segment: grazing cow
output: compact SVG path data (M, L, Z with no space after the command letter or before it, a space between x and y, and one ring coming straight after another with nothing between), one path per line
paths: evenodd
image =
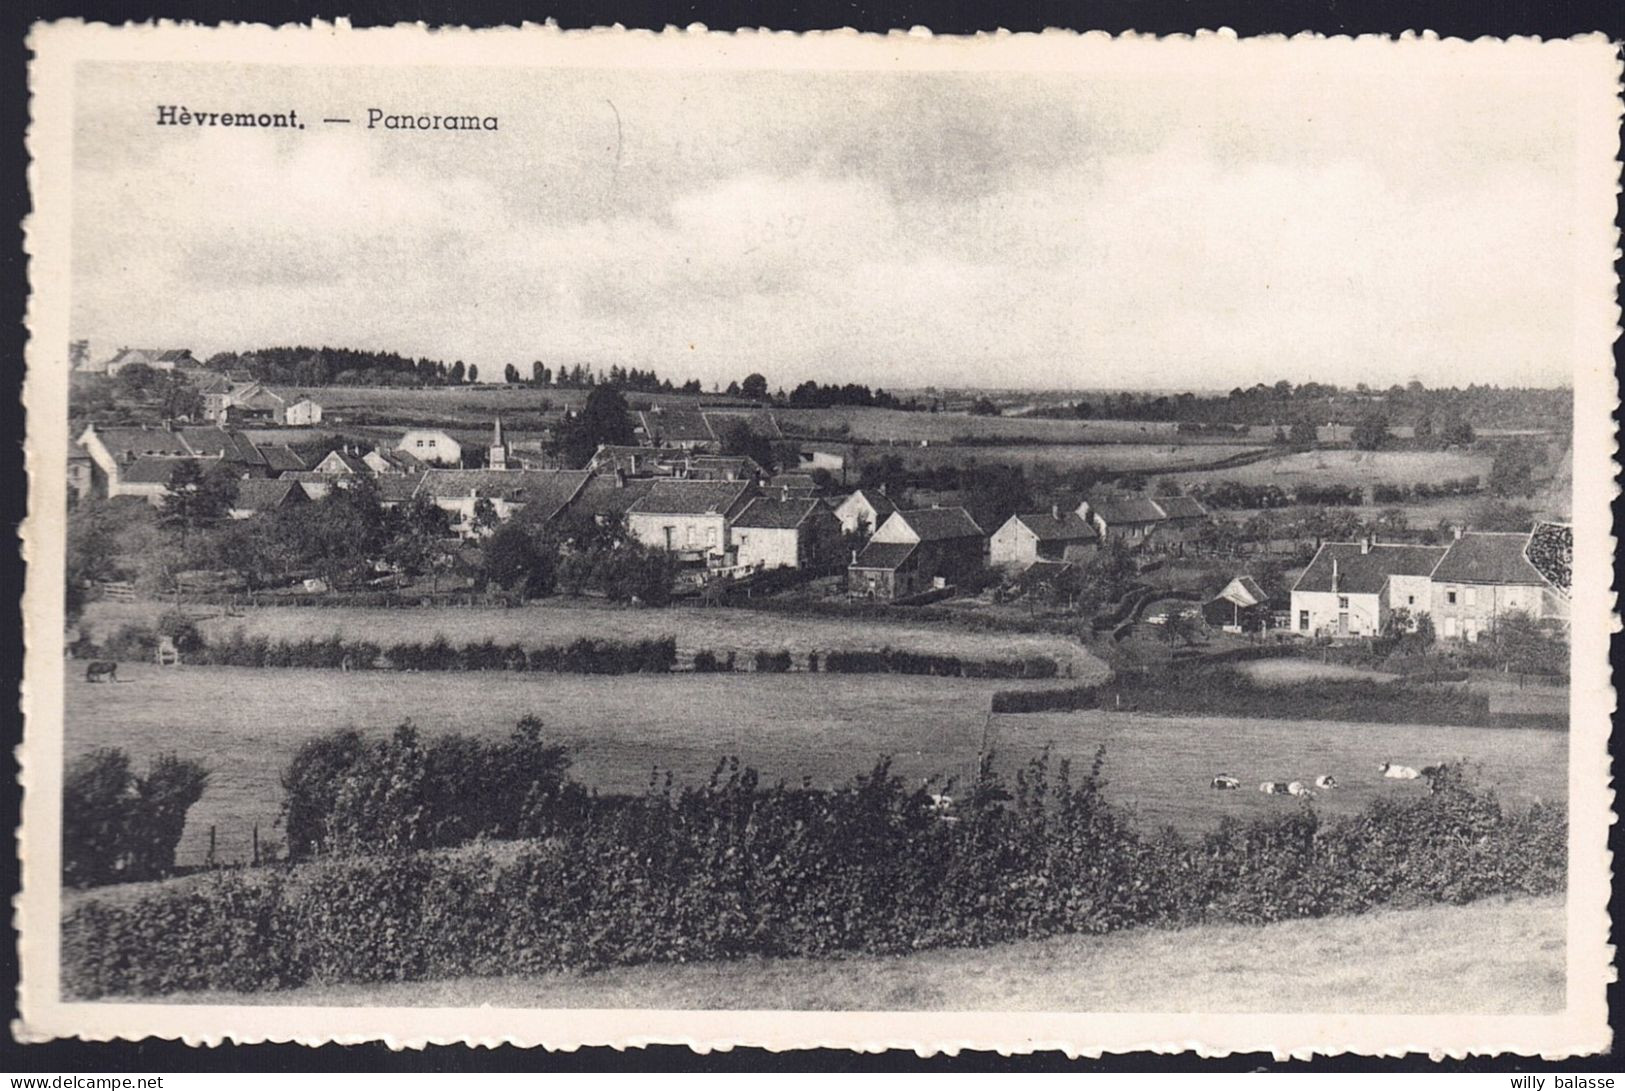
M88 663L86 671L86 682L95 682L104 680L114 682L118 681L116 673L117 669L117 663L113 661L104 661L94 660Z
M1295 781L1287 784L1287 793L1293 796L1306 797L1313 797L1315 793L1308 787L1301 782Z
M1224 774L1213 777L1210 787L1216 790L1236 790L1240 788L1241 784L1238 778Z
M1336 790L1339 786L1334 776L1328 774L1319 776L1314 781L1315 787L1324 790Z
M1290 785L1286 782L1265 782L1260 785L1259 791L1265 794L1273 795L1278 794L1288 794Z
M1385 762L1379 768L1384 777L1388 779L1411 780L1417 779L1421 774L1413 768Z
M1424 766L1420 771L1420 775L1425 778L1431 780L1436 780L1445 774L1449 768L1448 764L1442 763L1436 765Z

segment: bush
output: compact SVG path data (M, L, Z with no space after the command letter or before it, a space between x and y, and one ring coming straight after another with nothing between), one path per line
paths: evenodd
M757 650L754 659L756 672L779 673L788 672L791 668L791 656L788 651L770 652L763 650Z
M81 886L164 877L174 871L174 856L189 809L203 796L209 775L202 765L167 754L155 758L144 777L132 773L127 754L115 748L101 748L71 761L65 771L62 798L62 867L64 884Z
M991 704L991 711L995 713L1024 713L1054 711L1072 711L1099 707L1099 694L1096 686L1079 686L1062 689L1021 690L1001 690L994 693Z
M165 887L133 898L78 900L62 920L62 971L65 993L75 999L213 988L269 989L314 982L408 980L746 957L824 957L988 944L1067 933L1104 933L1131 927L1284 920L1431 902L1461 903L1500 893L1546 894L1565 886L1566 812L1541 805L1512 815L1453 771L1436 779L1431 793L1375 802L1353 817L1323 822L1310 804L1249 822L1227 821L1206 837L1188 840L1169 830L1149 837L1104 797L1100 756L1082 777L1044 755L1027 764L1008 784L986 759L944 812L925 788L906 788L886 762L835 791L760 787L753 771L723 762L707 785L674 793L669 785L638 798L580 799L574 808L541 807L549 834L502 855L476 851L335 857L300 869L296 882L262 870L222 873L185 888ZM469 739L441 747L413 739L379 744L354 775L371 785L376 769L471 769L437 789L493 801L519 794L519 783L502 783ZM401 829L432 843L436 827L408 808L395 808ZM556 763L519 776L553 784ZM437 795L414 796L432 814Z

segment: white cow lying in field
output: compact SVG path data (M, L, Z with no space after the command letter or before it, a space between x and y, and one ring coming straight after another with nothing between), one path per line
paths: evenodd
M1225 774L1220 774L1212 779L1210 787L1217 790L1235 790L1240 788L1241 784L1238 778Z
M1334 776L1328 774L1319 776L1314 781L1315 787L1324 790L1336 790L1339 786Z
M1412 780L1417 779L1421 774L1414 768L1385 762L1380 766L1380 770L1385 778L1391 779Z
M1308 797L1314 797L1315 792L1301 782L1295 781L1287 784L1287 793L1293 796Z
M1260 792L1271 795L1278 794L1288 794L1291 785L1287 782L1265 782L1259 785Z

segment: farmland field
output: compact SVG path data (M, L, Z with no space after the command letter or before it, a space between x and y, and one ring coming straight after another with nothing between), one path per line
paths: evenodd
M1269 685L1297 685L1324 679L1331 680L1364 679L1381 682L1393 681L1399 675L1333 663L1325 663L1303 659L1270 659L1241 664L1237 669L1257 681Z
M1262 450L1254 445L1164 443L1124 443L937 446L903 446L895 449L870 447L860 449L859 461L897 454L909 467L932 468L943 466L963 466L970 462L1015 464L1029 467L1044 465L1063 471L1085 469L1113 470L1135 470L1152 473L1175 472L1206 466L1230 456ZM1276 461L1271 457L1258 465L1272 465Z
M1383 781L1376 767L1386 760L1415 766L1461 758L1479 763L1481 778L1513 805L1566 798L1566 734L1547 731L1081 712L986 716L990 694L1010 682L883 675L756 675L583 676L493 672L432 674L131 666L118 684L90 684L71 672L66 679L65 746L70 757L101 746L122 746L140 766L164 751L200 759L215 770L204 798L191 812L179 855L183 864L201 860L210 824L218 827L221 858L245 858L253 824L270 838L280 799L278 775L303 739L342 725L381 735L409 717L422 729L501 737L528 712L543 718L549 738L573 747L576 778L603 791L634 792L647 788L652 767L672 771L679 784L703 782L720 757L737 756L771 781L833 785L865 771L882 755L894 755L894 771L914 783L932 774L965 777L973 768L985 734L1006 771L1045 748L1086 767L1098 746L1106 746L1107 798L1134 807L1148 828L1168 824L1191 833L1207 829L1227 814L1244 818L1302 805L1255 791L1261 781L1301 779L1332 772L1345 787L1314 801L1324 813L1347 815L1378 795L1402 795L1427 790L1417 783ZM1241 777L1247 790L1215 793L1207 783L1218 772Z
M846 427L851 438L866 442L950 443L957 438L1058 443L1103 444L1112 443L1257 444L1257 436L1219 436L1178 433L1174 421L1081 420L980 416L963 413L929 413L861 407L840 407L827 409L791 409L774 411L786 432L808 432ZM1267 442L1272 432L1265 432L1262 441Z
M1204 1012L1512 1013L1561 1011L1566 978L1563 898L1490 899L1465 906L1438 906L1254 926L1209 925L1177 930L1138 930L1102 936L1074 935L974 949L934 950L899 956L858 956L836 959L764 959L612 968L594 972L362 985L314 985L280 992L177 994L161 1002L333 1006L405 1006L621 1009L923 1011L1188 1011L1195 996Z
M1487 476L1492 460L1490 456L1459 451L1389 451L1322 450L1294 453L1252 464L1207 472L1203 480L1215 482L1228 480L1257 485L1275 484L1289 490L1301 484L1316 485L1389 483L1393 484L1436 483L1443 479Z
M438 634L457 644L490 639L533 646L567 644L579 638L634 640L675 636L680 655L706 649L721 653L787 650L799 655L810 651L892 649L984 659L1042 656L1055 659L1071 677L1088 682L1104 680L1108 669L1077 641L1051 635L996 632L966 632L914 624L766 614L745 610L685 608L635 610L589 605L550 603L517 608L450 608L264 607L241 610L241 616L225 617L219 607L189 607L206 639L218 639L236 631L278 639L328 638L335 635L381 643L431 639ZM153 623L165 607L155 603L120 603L106 601L90 604L81 626L98 639L125 622Z

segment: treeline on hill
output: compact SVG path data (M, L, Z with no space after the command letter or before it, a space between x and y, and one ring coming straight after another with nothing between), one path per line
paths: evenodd
M1379 798L1354 817L1323 821L1307 801L1289 813L1225 823L1203 837L1145 833L1104 795L1103 751L1083 776L1042 754L1006 781L988 755L970 784L907 788L885 760L837 790L762 786L753 770L724 761L705 785L674 790L669 776L637 797L596 797L568 780L567 754L544 744L534 720L495 745L454 735L427 742L409 726L375 742L344 731L305 743L284 777L289 850L302 867L221 872L119 898L87 897L71 903L61 925L64 994L77 999L211 989L253 991L322 983L400 981L749 957L814 957L984 945L1063 934L1217 922L1253 923L1559 890L1565 886L1566 809L1542 805L1511 813L1452 768L1410 799ZM478 845L486 838L523 838L516 851L498 853Z
M392 352L327 347L292 346L263 348L242 352L217 352L204 363L213 370L243 370L259 381L297 386L443 386L479 382L480 371L477 365L420 357L415 359ZM617 364L600 370L586 364L549 366L538 360L525 365L506 363L499 376L503 382L541 387L586 388L604 384L645 393L702 392L700 381L691 379L680 385L661 379L653 369L627 368ZM499 377L493 368L485 375L488 383Z
M1315 424L1354 425L1364 418L1385 417L1385 424L1416 428L1418 443L1460 444L1473 442L1474 428L1520 429L1540 421L1539 427L1567 431L1572 419L1572 392L1564 389L1524 388L1472 384L1465 388L1428 388L1419 382L1376 390L1362 383L1350 388L1320 382L1292 383L1284 379L1275 383L1233 388L1227 395L1162 394L1123 392L1098 394L1069 403L1045 406L1024 415L1065 419L1110 419L1183 422L1220 425L1283 425L1303 422L1310 430L1305 437L1293 433L1290 442L1312 441Z
M790 408L820 409L840 406L869 407L913 411L928 408L917 399L902 400L881 388L872 389L862 384L821 384L808 380L794 387L783 404Z

